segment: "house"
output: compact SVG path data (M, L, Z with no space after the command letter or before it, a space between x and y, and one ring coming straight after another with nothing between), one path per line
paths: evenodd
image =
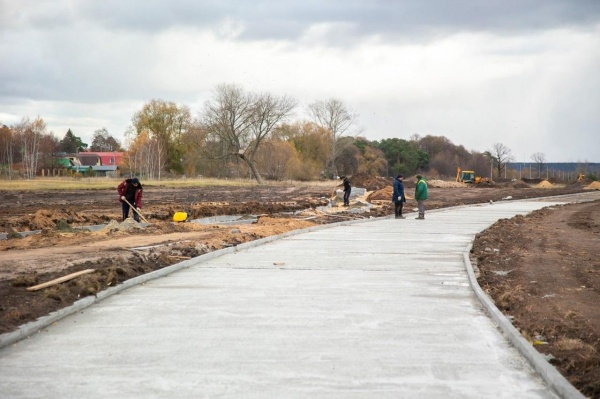
M59 163L68 169L84 173L90 171L98 172L104 174L117 171L123 157L124 152L86 152L88 151L75 154L65 154L60 158Z

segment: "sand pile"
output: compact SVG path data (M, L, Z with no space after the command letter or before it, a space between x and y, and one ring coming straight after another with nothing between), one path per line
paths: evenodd
M460 188L466 186L462 183L453 181L433 180L428 180L427 183L429 187L444 188Z
M42 209L37 211L29 223L31 230L46 229L52 229L56 227L56 223L53 220L53 215L51 211Z
M534 187L537 188L553 188L554 186L553 184L546 180L543 180Z
M370 202L374 200L378 200L391 201L393 190L394 189L390 186L389 186L382 189L372 192L366 199L369 203Z
M599 181L595 181L590 184L584 187L585 190L600 190L600 183Z
M139 229L144 228L140 224L133 219L129 218L124 221L120 223L114 220L112 220L103 228L93 234L109 234L113 232L120 231L130 231L134 229Z

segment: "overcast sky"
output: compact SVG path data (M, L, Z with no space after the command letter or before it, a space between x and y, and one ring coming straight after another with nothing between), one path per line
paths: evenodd
M11 125L26 117L41 117L59 139L70 129L90 145L93 132L104 127L121 142L135 112L153 98L189 106L195 116L220 83L233 83L251 91L293 96L299 103L296 119L303 118L303 109L313 101L337 98L359 114L361 135L372 141L394 137L408 139L414 134L444 136L454 143L481 152L501 142L510 148L516 161L530 162L532 153L543 152L549 162L600 162L600 0L381 0L377 1L277 0L200 1L196 0L0 0L0 123Z

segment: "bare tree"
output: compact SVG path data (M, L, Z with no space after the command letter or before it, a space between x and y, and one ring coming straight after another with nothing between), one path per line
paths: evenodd
M410 141L417 142L421 142L419 141L423 138L417 133L413 133L409 138Z
M5 125L0 127L0 164L6 165L6 174L9 180L12 179L12 173L13 171L12 166L14 161L15 149L15 139L13 129Z
M537 164L538 174L538 178L541 178L541 170L546 160L545 158L545 154L540 152L538 152L531 155L531 160L535 163Z
M130 142L128 151L126 155L126 163L132 175L136 174L143 178L161 180L161 171L165 168L166 162L166 151L161 140L155 136L151 137L149 131L143 131L137 135L131 127L126 134L126 138L136 134L135 138Z
M327 129L331 135L331 153L327 165L328 170L334 177L338 175L336 161L339 156L347 146L352 145L353 140L347 140L342 144L339 139L345 135L357 136L359 132L352 131L358 122L358 115L351 110L341 101L337 99L332 98L325 102L319 101L309 105L309 113L313 122L318 125Z
M32 179L35 177L37 169L39 156L39 147L42 136L47 134L45 122L39 117L32 121L27 118L23 118L21 122L14 127L15 134L19 138L21 151L22 151L22 164L27 179Z
M206 102L202 118L204 127L210 138L220 141L223 145L223 153L220 157L235 157L243 161L249 168L253 176L259 184L263 184L263 180L256 164L255 159L257 151L264 139L270 135L274 128L288 117L296 106L296 101L286 96L278 97L267 93L259 94L245 92L240 86L223 84L216 88L214 100Z
M495 143L490 151L486 151L484 154L492 163L493 167L495 167L498 173L498 178L502 177L502 172L505 168L507 163L513 159L510 148L501 143Z
M101 152L108 151L121 151L121 146L119 142L112 136L108 132L106 128L102 128L95 131L93 135L93 140L90 149L92 151L97 151Z

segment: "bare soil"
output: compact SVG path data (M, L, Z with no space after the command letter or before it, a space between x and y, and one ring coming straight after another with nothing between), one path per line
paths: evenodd
M174 188L149 186L145 188L143 214L151 224L143 228L129 220L121 223L121 211L115 190L41 191L0 191L0 231L8 234L10 238L0 241L0 334L13 331L21 325L69 305L80 298L91 295L129 279L211 251L291 230L349 219L391 215L391 179L354 176L351 185L368 189L367 195L351 202L350 208L343 208L335 195L336 181L330 185L230 187ZM478 235L473 248L473 259L481 270L480 284L540 351L553 357L551 361L585 396L600 397L600 314L599 308L600 270L599 258L600 204L596 202L541 210L529 216L500 221L490 229ZM467 187L441 181L430 181L428 209L487 202L579 193L583 191L583 184L535 188L535 182L506 182ZM258 215L257 223L231 226L190 223L172 223L173 213L186 211L192 219L220 215ZM38 291L27 291L28 287L89 268L96 271ZM406 181L409 210L416 205L411 199L414 182ZM72 228L107 223L103 229L93 232ZM364 213L351 213L353 208L362 207L366 201L374 206ZM21 238L13 233L41 229L40 233ZM333 205L325 212L316 209L328 204Z

